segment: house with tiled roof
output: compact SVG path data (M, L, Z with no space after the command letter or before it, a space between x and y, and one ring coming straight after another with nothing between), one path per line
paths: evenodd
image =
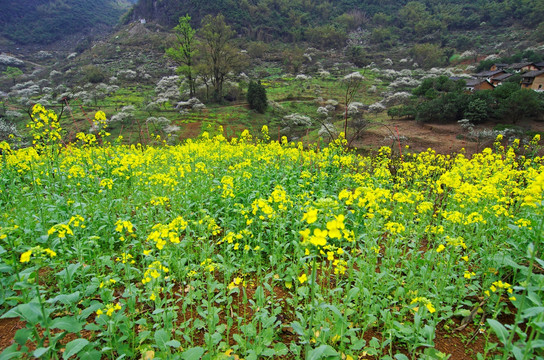
M531 62L525 62L523 63L516 63L509 65L509 69L511 69L515 72L519 73L523 73L528 71L532 71L539 70L535 63Z
M478 79L484 79L488 81L491 81L492 78L507 73L503 70L491 70L489 71L485 71L475 74L474 77Z
M535 66L540 70L544 70L544 61L542 62L536 63Z
M504 73L492 77L491 79L490 77L490 83L495 86L501 85L502 83L514 75L509 73Z
M522 79L521 86L522 89L530 89L541 92L544 91L544 70L537 70L533 71L529 71L522 75Z
M465 79L466 85L466 89L471 92L485 90L493 90L494 86L491 82L486 79Z
M491 65L490 71L503 70L504 70L508 68L508 64L498 63Z

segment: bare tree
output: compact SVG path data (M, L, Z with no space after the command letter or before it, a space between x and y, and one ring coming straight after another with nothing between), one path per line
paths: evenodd
M242 69L245 64L245 59L239 50L232 45L232 39L236 33L225 23L224 15L220 14L215 17L208 15L202 20L202 27L200 33L202 40L201 52L203 69L205 69L204 73L211 75L211 82L214 88L214 100L220 102L223 95L223 85L229 74L234 73Z

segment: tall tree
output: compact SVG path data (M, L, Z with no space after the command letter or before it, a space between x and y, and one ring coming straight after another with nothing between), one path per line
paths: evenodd
M177 39L177 43L175 47L172 47L166 50L166 55L179 65L177 71L188 79L190 96L193 97L195 93L195 79L193 75L194 60L198 43L197 39L195 37L195 31L190 24L191 17L187 14L186 16L180 17L178 25L174 28Z
M208 15L202 20L202 26L200 30L200 36L202 40L201 46L204 65L207 73L211 74L211 82L214 88L213 100L221 102L223 94L223 85L229 74L240 70L245 63L245 60L240 51L231 44L235 33L225 22L224 16L219 14L215 17Z

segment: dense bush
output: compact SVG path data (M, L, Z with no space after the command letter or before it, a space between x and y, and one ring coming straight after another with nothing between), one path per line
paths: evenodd
M260 113L265 113L267 106L267 98L266 91L263 85L259 82L250 81L247 94L247 100L251 109L253 109Z
M95 84L100 83L105 81L106 77L104 73L99 67L91 65L88 65L82 69L84 81L88 83L92 83Z
M531 90L521 89L518 82L507 82L492 91L478 91L470 94L465 88L466 83L462 80L453 80L441 75L441 77L425 79L412 93L418 98L408 105L391 109L387 113L392 117L412 117L421 122L455 122L464 118L469 119L474 125L492 119L515 123L525 119L538 119L544 110L544 95Z

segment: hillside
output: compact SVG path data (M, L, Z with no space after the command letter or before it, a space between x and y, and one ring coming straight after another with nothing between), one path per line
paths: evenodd
M84 31L88 32L100 26L111 26L117 23L121 15L128 10L134 0L97 0L91 1L77 0L73 1L57 0L43 0L39 1L27 0L19 0L17 1L6 1L0 2L0 35L16 44L48 44L70 35Z
M204 2L196 0L139 0L129 15L127 21L143 18L154 21L166 26L174 26L179 16L189 13L193 19L193 25L197 26L204 15L223 13L237 32L241 35L256 40L270 41L275 40L299 41L303 40L316 41L325 46L338 45L338 39L346 36L352 30L369 30L369 39L390 48L399 40L411 39L421 42L433 42L448 46L448 33L457 30L473 30L485 25L495 30L514 25L518 25L533 29L544 21L544 0L471 1L467 0L457 0L445 2L437 0L411 1L340 0L333 3L326 0L219 0L211 2Z

